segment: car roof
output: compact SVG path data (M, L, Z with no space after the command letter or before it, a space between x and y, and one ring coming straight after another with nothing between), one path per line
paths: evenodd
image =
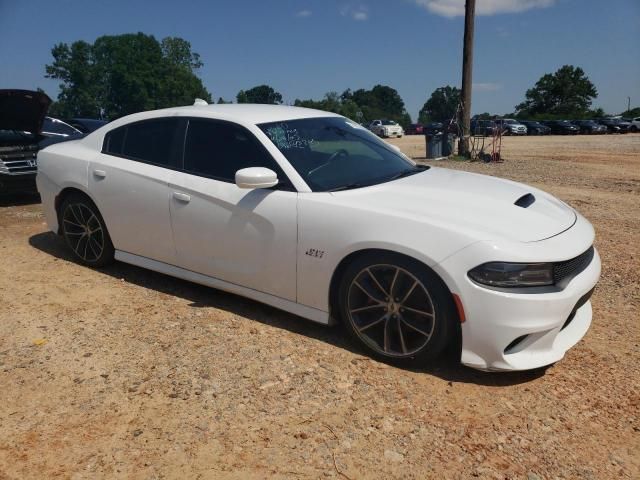
M339 115L324 111L300 107L281 105L251 104L219 104L203 105L200 104L182 107L176 107L133 114L119 119L113 123L123 124L146 119L172 115L204 117L230 121L243 124L258 124L281 121L325 117L339 117Z

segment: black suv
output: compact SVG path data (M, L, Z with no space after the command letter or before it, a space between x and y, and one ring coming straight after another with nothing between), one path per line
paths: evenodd
M542 122L546 126L548 126L551 130L550 134L558 134L565 135L578 134L580 131L579 127L576 126L567 120L551 120Z
M491 120L472 120L470 127L472 135L481 136L491 136L497 133L499 128L495 121Z
M631 124L620 119L612 119L606 118L608 119L599 119L598 122L599 124L604 125L609 133L626 133L630 131Z
M521 121L521 123L527 127L527 135L546 135L551 132L551 128L537 121Z
M42 147L40 143L43 139L41 132L46 112L51 102L50 98L42 92L23 90L0 90L0 193L30 190L35 190L35 178L37 171L37 152Z
M585 134L602 134L607 133L607 128L603 125L600 124L593 120L576 120L571 123L579 127L580 133Z

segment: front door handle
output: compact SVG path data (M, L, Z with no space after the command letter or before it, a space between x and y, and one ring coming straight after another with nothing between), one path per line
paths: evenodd
M189 203L191 199L190 195L184 193L178 192L173 192L173 195L174 199L183 203Z
M106 172L102 170L95 170L94 169L93 174L96 178L105 178L106 176Z

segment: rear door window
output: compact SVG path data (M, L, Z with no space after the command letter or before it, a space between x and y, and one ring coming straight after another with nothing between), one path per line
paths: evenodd
M130 159L164 167L176 168L175 139L179 132L179 121L175 118L158 118L129 124L108 132L105 136L103 147L103 153L124 157Z
M173 139L176 132L178 123L177 119L172 118L166 119L149 120L128 125L123 147L122 154L126 157L162 166L172 166L172 149Z

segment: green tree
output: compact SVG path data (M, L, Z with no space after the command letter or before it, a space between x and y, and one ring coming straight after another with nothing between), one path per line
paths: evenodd
M297 106L322 110L339 114L358 122L357 112L360 111L359 107L351 98L345 98L341 95L338 95L337 92L327 92L322 100L317 101L312 99L304 100L296 99L293 105Z
M577 118L588 115L593 99L597 97L597 90L581 68L570 65L565 65L552 74L548 73L544 75L538 80L533 88L527 90L524 101L515 107L518 116L530 116L534 117L540 115L560 116L570 118Z
M447 86L437 88L425 103L419 112L418 123L426 124L432 122L447 122L455 117L460 100L460 96L461 92L458 88L447 85Z
M396 90L387 86L377 85L370 90L361 89L354 91L347 89L341 95L334 91L326 93L322 100L295 100L294 105L337 113L358 122L366 123L376 119L390 119L396 121L405 127L411 123L411 119L405 108L404 102ZM361 112L362 116L357 115Z
M620 114L626 118L635 118L640 116L640 107L634 107L629 110L626 110Z
M98 37L93 44L80 40L71 44L61 43L54 46L52 50L53 62L45 66L46 77L61 80L56 110L62 116L82 116L95 117L104 116L111 119L140 111L191 104L196 97L211 101L210 95L194 71L203 66L198 54L192 52L188 41L174 37L168 37L159 42L151 35L139 33Z
M282 104L282 95L271 87L267 85L260 85L247 90L240 90L236 98L238 103L268 104Z
M348 90L343 93L341 97L352 101L359 106L363 114L363 119L366 123L376 119L388 119L396 121L405 127L412 121L405 108L405 105L397 90L391 87L382 85L376 85L371 90L359 89L352 92Z
M487 112L483 112L475 116L476 119L483 120L489 120L494 118L496 116Z

